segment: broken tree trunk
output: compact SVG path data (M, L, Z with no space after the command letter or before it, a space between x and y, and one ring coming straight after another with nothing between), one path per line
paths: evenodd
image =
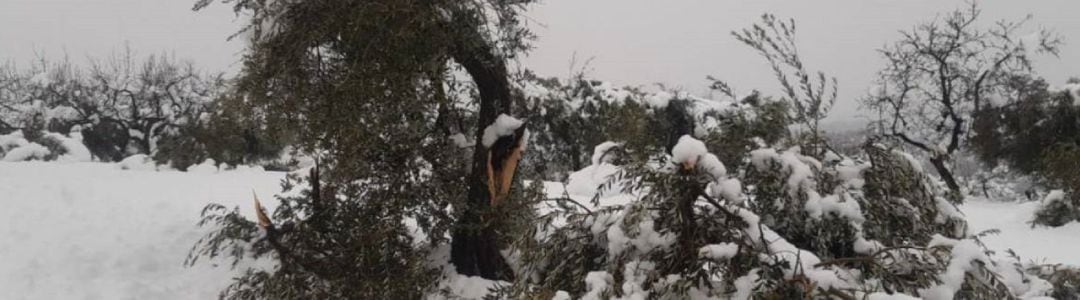
M515 143L494 143L490 149L481 143L485 128L493 123L499 114L509 114L511 102L511 92L506 65L502 58L496 56L493 50L480 35L474 32L465 35L451 51L452 58L464 68L476 84L480 97L478 120L475 136L476 141L470 175L467 180L469 187L465 206L451 234L451 261L459 274L499 280L508 280L513 278L513 273L499 251L497 228L491 226L496 215L492 213L493 203L493 183L489 177L494 171L488 172L493 159L504 159L510 157L493 157L492 153L514 153ZM512 178L513 170L500 169L498 173L503 174L509 171ZM499 165L509 165L500 161Z

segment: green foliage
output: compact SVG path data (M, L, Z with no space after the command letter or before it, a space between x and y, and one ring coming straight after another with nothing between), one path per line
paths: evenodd
M1049 92L1047 83L1042 79L1026 77L1018 77L1013 80L1012 88L1016 97L1001 105L990 107L975 116L971 141L972 149L985 164L990 165L1006 164L1011 168L1026 174L1037 173L1042 169L1043 154L1058 145L1080 145L1080 107L1073 105L1074 99L1066 92Z
M870 168L864 171L866 182L864 189L867 198L880 200L865 202L866 211L875 216L864 225L864 229L872 236L889 244L901 244L912 241L919 243L928 242L934 233L954 238L964 237L966 224L959 216L957 208L938 192L933 180L923 172L921 166L909 155L896 150L883 149L881 145L867 144L864 149L871 164Z
M835 77L827 79L825 73L808 71L800 57L795 39L796 27L794 19L780 20L770 14L764 14L760 23L732 34L737 40L752 48L770 63L775 76L783 91L783 101L791 106L791 119L806 129L799 133L806 135L801 139L804 149L816 156L824 155L824 140L821 136L820 122L826 118L837 98L838 85ZM725 83L713 87L727 87ZM794 77L794 81L788 77Z
M1064 144L1052 148L1046 151L1043 157L1042 173L1048 185L1062 188L1052 192L1043 199L1041 207L1036 212L1031 224L1050 226L1054 227L1063 225L1073 221L1080 221L1080 176L1075 172L1080 166L1080 146L1069 144Z
M536 174L547 180L565 180L567 175L588 165L591 157L591 146L601 144L609 134L605 131L616 128L612 122L622 122L621 126L632 128L644 118L645 108L639 105L623 104L625 99L605 99L602 91L598 89L601 83L597 81L587 80L581 75L564 84L555 78L539 78L530 72L526 72L520 80L524 90L531 85L545 92L530 96L526 91L526 97L522 97L518 105L524 113L522 116L532 134L531 148L525 160L526 174ZM583 134L590 131L602 131L598 134Z
M39 144L49 151L49 154L39 158L44 161L53 161L61 155L66 154L67 150L60 141L53 137L46 135L45 126L46 128L45 119L39 113L26 119L22 127L21 132L22 136L27 142Z
M49 136L39 136L34 137L34 139L28 139L28 141L37 143L43 146L49 150L49 154L44 157L43 160L48 161L54 160L60 156L66 154L67 150L62 144L62 142L53 137Z
M341 1L337 0L273 1L224 1L248 17L241 33L250 40L241 74L236 80L240 115L214 115L220 127L194 128L194 135L212 137L221 131L255 130L258 142L244 141L251 154L263 153L262 139L294 141L299 151L317 158L319 167L307 180L311 186L297 195L281 197L262 240L240 237L225 237L232 244L252 243L264 247L280 266L275 270L249 272L238 278L221 296L232 299L260 298L287 299L305 298L414 299L433 291L439 271L430 259L449 245L448 236L488 237L492 227L507 233L527 225L529 211L519 207L532 203L537 193L517 183L507 204L492 210L472 192L487 193L481 159L488 158L485 147L475 147L472 152L455 142L454 133L478 133L499 113L510 113L507 106L484 100L506 80L504 61L523 51L529 35L518 19L521 8L530 1ZM210 256L227 243L197 245L193 256ZM459 67L468 72L477 93L458 83ZM206 148L211 155L217 152L227 160L247 160L238 154ZM220 232L227 232L245 223L216 222ZM196 3L196 10L215 1L203 0ZM221 211L205 216L210 220L221 217Z
M253 17L243 33L252 39L238 87L242 115L211 115L221 127L195 127L186 135L207 136L259 126L273 141L285 127L303 151L320 160L305 180L292 175L271 217L251 222L220 206L208 205L203 222L217 228L194 248L188 263L204 258L227 257L236 261L268 256L278 264L270 270L248 270L221 294L223 298L418 298L440 292L439 278L446 248L465 243L473 250L492 250L468 243L490 239L497 246L512 244L513 275L483 275L513 280L499 295L518 298L547 298L559 291L602 298L646 294L656 297L728 296L745 291L758 298L864 297L873 292L917 294L939 284L955 247L972 245L966 229L953 204L910 157L877 144L867 144L859 157L844 157L829 151L817 128L832 101L822 74L815 83L794 52L793 26L765 17L766 24L740 37L770 60L788 95L776 100L756 94L737 100L723 82L716 82L734 101L714 101L677 93L647 93L634 89L619 89L579 76L564 82L524 73L513 99L534 139L523 165L524 173L547 179L560 179L592 162L592 147L608 140L621 143L612 157L595 162L620 169L599 189L618 191L627 201L601 207L601 194L588 207L572 197L546 199L540 180L527 186L516 176L509 201L496 207L486 196L493 170L491 146L475 145L489 117L509 111L509 104L484 101L495 90L506 88L503 62L522 50L526 33L517 23L521 1L343 1L315 0L284 2L239 0L234 8ZM975 277L995 274L975 264L957 295L982 297L1012 297L998 282ZM696 135L712 153L676 163L669 154L682 138ZM172 152L196 149L215 154L208 146L178 142ZM471 259L501 261L502 254L473 252ZM474 85L458 85L458 66L470 74ZM222 150L223 160L247 160L244 156ZM810 131L790 132L792 123L803 124ZM796 84L785 80L788 66L796 75ZM787 39L779 44L769 41L771 35ZM556 209L533 210L551 202ZM731 168L718 172L720 162Z
M697 256L699 247L708 244L724 242L742 243L739 229L747 226L742 220L725 211L713 209L694 208L692 203L701 193L705 184L710 180L705 174L694 172L666 172L638 163L631 163L610 182L623 191L644 191L640 199L624 206L612 206L590 211L554 211L541 217L540 224L521 239L517 247L523 251L521 261L525 264L520 271L524 274L515 285L515 297L521 298L562 290L578 296L587 292L584 278L594 276L593 272L604 272L613 276L611 287L617 287L636 282L638 288L650 289L657 295L684 295L699 282L715 275L745 273L757 262L749 255L750 261L720 262ZM604 232L616 227L619 233L633 239L648 235L643 240L656 239L667 240L670 246L629 246L615 254L608 247ZM629 296L628 291L607 287L607 292L597 295L603 298ZM676 276L664 278L667 273Z
M666 114L667 106L661 107L647 102L646 98L657 97L670 102L674 106L692 105L688 99L680 99L678 95L660 94L649 94L634 88L616 88L605 82L587 79L581 74L564 83L555 78L544 79L527 72L522 80L523 89L528 89L522 103L524 120L532 133L532 149L527 160L534 172L548 180L564 181L567 175L588 165L593 154L592 147L607 141L621 141L624 149L655 150L667 146L654 141L668 140L670 130L673 125ZM631 153L650 153L647 151L631 151Z
M1080 270L1074 267L1057 264L1041 265L1031 266L1027 271L1047 281L1054 286L1053 293L1049 296L1054 299L1065 300L1075 300L1080 299Z
M1064 143L1047 150L1043 156L1042 167L1049 183L1054 186L1060 186L1071 192L1080 192L1080 175L1076 171L1080 166L1080 145Z
M814 267L828 266L859 271L860 292L887 291L916 295L937 284L949 261L949 248L927 247L934 236L966 237L965 224L931 181L909 158L876 144L864 147L871 163L856 163L849 158L819 164L790 150L753 164L728 176L747 184L738 193L747 199L743 204L728 198L716 198L707 188L722 179L702 168L686 169L683 164L668 164L666 156L654 156L652 161L631 160L604 185L633 198L628 204L602 206L594 210L570 208L550 212L542 216L539 226L519 240L523 276L514 286L514 297L544 296L559 290L578 296L625 297L639 294L678 298L700 295L731 297L736 290L751 291L755 297L822 297L860 294L820 285L821 273L812 279L799 274L810 271L791 250L801 249L804 260L821 259ZM857 217L841 211L812 215L809 202L821 200L825 193L838 195L842 201L855 202L860 209ZM999 283L987 287L972 282L959 293L1002 296ZM731 257L716 259L702 253L709 244L735 248ZM769 156L757 150L740 153L745 160ZM596 288L593 279L607 277L607 288ZM804 175L801 170L811 172L808 177L792 188L793 180ZM739 281L752 280L752 286L735 287Z
M671 134L682 122L690 130L702 134L701 138L713 149L724 163L734 166L742 165L740 154L764 144L769 145L787 141L789 135L786 127L792 123L789 102L770 99L755 92L735 102L694 98L682 93L647 93L634 88L616 88L605 82L586 79L581 73L567 83L554 78L543 79L527 72L521 80L526 96L522 99L523 117L532 134L530 149L525 160L529 175L536 174L547 180L564 181L569 173L579 170L590 164L593 147L607 141L618 141L628 155L649 155L670 147L679 136ZM666 106L658 106L653 100L666 101ZM649 157L625 157L624 159L646 159Z
M272 128L263 120L239 103L237 97L225 97L217 100L208 108L211 113L203 114L206 118L177 127L175 133L164 136L157 142L158 146L154 154L155 161L168 164L172 167L184 171L190 166L201 163L207 159L213 159L216 163L233 166L242 165L259 165L279 170L287 170L288 167L277 160L295 138L287 128Z
M278 262L277 266L269 270L249 269L223 292L221 296L235 299L291 299L312 297L330 299L419 298L430 289L438 273L424 262L429 253L414 245L418 242L403 224L405 216L401 214L389 214L395 203L382 201L336 201L334 196L356 199L355 191L340 191L341 195L323 194L295 186L305 182L298 178L291 178L285 192L294 191L293 196L279 197L280 203L272 217L280 226L264 229L238 215L237 210L229 211L218 205L208 206L204 211L203 225L212 225L218 228L194 247L188 263L195 263L199 257L213 258L221 255L236 261L273 255ZM324 192L337 190L337 186L326 186ZM324 201L313 206L313 201Z
M1038 210L1037 209L1031 222L1033 228L1037 225L1056 227L1064 225L1074 221L1080 220L1080 208L1078 208L1078 201L1074 193L1062 195L1063 199L1055 199L1042 203Z
M574 135L565 141L565 132L540 141L570 145L591 139L587 146L610 140L622 142L620 160L613 160L621 169L607 184L635 198L628 204L602 207L592 211L571 208L542 215L539 227L519 241L526 278L519 279L513 287L516 297L548 295L560 290L578 296L586 294L603 297L628 296L641 286L650 294L677 298L703 293L715 296L731 296L737 279L755 278L753 290L757 297L797 298L844 293L830 288L815 288L811 280L789 274L799 261L784 260L767 245L776 241L760 242L745 229L749 222L772 228L783 240L824 260L823 264L857 268L871 284L862 288L918 294L920 290L935 285L948 262L948 249L923 249L933 236L965 237L965 224L931 181L909 157L876 144L867 144L859 161L837 157L818 135L817 122L823 117L832 101L825 92L825 79L813 86L793 47L793 25L776 23L767 16L771 26L761 27L738 36L768 58L790 95L778 102L754 93L727 110L710 110L693 99L674 97L660 110L644 104L642 94L620 93L600 83L579 79L569 87L561 87L556 79L541 82L563 92L550 98L563 101L538 101L552 117L529 122L537 127L572 133L587 130L597 135ZM670 136L682 128L701 136L711 153L716 153L734 179L745 184L746 203L712 199L705 191L714 179L708 173L668 166L662 151L671 149ZM822 201L823 193L860 207L858 218L837 212L811 216L808 202ZM753 149L782 144L808 146L809 157L796 147L773 159L751 165ZM712 260L699 255L699 247L724 244L738 246L737 254L728 259ZM612 250L608 244L622 235L638 240L626 250ZM786 80L782 66L793 67L805 96ZM999 291L969 284L965 291L998 295ZM588 151L579 148L571 151L578 162L588 161ZM715 79L714 88L734 98L729 86ZM640 240L651 241L656 238L671 241L652 247L638 245ZM799 122L811 131L789 132L791 122ZM608 289L596 289L594 279L607 278ZM771 34L787 38L783 48L770 39ZM734 213L744 207L757 215L752 218ZM805 176L803 168L812 175L792 187L794 177ZM691 126L679 126L679 120L690 115ZM603 122L605 115L613 116L618 122ZM820 164L815 157L836 157Z
M1036 213L1033 224L1059 226L1080 218L1080 210L1075 195L1080 189L1080 177L1075 176L1075 171L1080 165L1080 118L1080 106L1075 105L1075 96L1068 91L1055 92L1050 90L1043 79L1029 77L1015 77L1010 87L1016 97L1001 105L988 108L975 118L974 133L971 139L972 148L982 162L991 166L1005 166L1022 174L1033 175L1048 189L1061 189L1064 193L1063 199L1047 202Z
M706 135L701 138L726 166L735 170L741 170L746 163L743 159L744 154L765 145L779 145L784 142L790 142L791 136L787 128L794 121L788 116L792 106L785 101L777 101L766 98L755 91L739 102L748 109L740 109L723 116L716 112L705 114L719 120L720 124L716 130L708 130Z
M411 142L425 139L444 128L434 128L438 111L456 100L442 88L452 67L448 60L458 48L481 45L457 45L469 35L491 34L471 43L493 43L504 49L501 54L511 56L524 47L525 32L516 25L516 13L528 1L344 1L312 0L293 3L263 3L259 1L245 0L234 2L236 10L252 14L250 25L243 30L251 42L238 85L248 104L272 124L295 129L298 140L305 150L326 149L334 152L332 157L345 162L361 160L370 153L366 138L385 136L384 143L419 145ZM500 20L494 28L482 26L487 15ZM394 122L427 127L378 126ZM197 3L196 8L208 5L212 1L204 0ZM449 21L443 14L454 16Z
M751 151L767 145L812 144L804 137L788 132L791 108L787 101L773 101L754 93L727 110L709 110L696 101L673 98L665 109L653 109L638 95L612 99L611 95L623 95L598 82L580 81L578 90L549 98L545 111L558 118L532 120L532 126L577 117L566 129L582 123L597 127L587 129L601 137L573 136L574 140L546 139L570 145L588 139L622 141L621 156L608 162L622 167L600 190L610 186L636 197L628 204L581 210L568 204L537 219L539 226L516 242L524 265L510 295L517 297L536 297L562 290L576 296L593 293L583 279L611 277L601 297L629 296L628 286L644 286L654 295L681 297L707 290L698 284L708 282L726 287L709 291L717 297L732 292L735 279L758 275L754 290L759 297L804 297L811 294L824 295L839 291L813 288L807 281L790 280L785 272L794 266L756 243L757 236L746 236L746 218L731 213L740 204L706 201L705 188L713 178L703 172L655 168L666 164L663 152L680 113L694 121L693 129L729 169L729 175L745 183L746 205L767 226L796 247L809 251L832 264L856 269L876 283L865 288L879 288L916 295L922 289L938 284L937 277L948 263L948 249L923 249L934 235L964 238L965 223L912 158L873 143L863 147L863 160L836 158L815 164L797 148L787 150L804 162L813 176L794 193L788 189L795 171L785 160L768 161L764 166L751 165ZM812 217L805 208L806 203L825 194L842 194L841 201L857 202L864 220L831 213ZM670 246L635 247L612 253L609 245L613 227L631 239L671 239ZM738 244L738 255L728 260L715 261L698 256L698 249L708 244ZM570 102L587 113L571 114L558 111ZM615 116L622 123L604 123L603 114ZM989 292L982 287L967 286L967 291ZM545 83L560 88L556 80ZM852 184L851 175L862 179Z
M851 266L860 269L865 276L878 278L885 289L912 294L935 283L934 274L941 271L943 262L931 255L901 251L883 251L929 243L934 235L963 239L966 223L958 215L955 208L943 198L928 176L912 161L899 152L885 148L879 144L867 143L863 148L865 160L835 159L818 163L807 157L800 157L814 174L809 180L810 186L802 186L797 194L791 192L791 181L798 167L791 161L767 160L763 167L757 165L746 172L744 183L753 187L750 193L755 200L749 203L749 208L762 217L763 222L797 247L811 251L823 259L853 260ZM843 211L814 216L809 213L811 202L826 201L828 197L836 197L842 202L856 201L860 216L854 217ZM888 267L893 259L906 261L910 264L904 273L898 273ZM783 155L799 156L789 151Z

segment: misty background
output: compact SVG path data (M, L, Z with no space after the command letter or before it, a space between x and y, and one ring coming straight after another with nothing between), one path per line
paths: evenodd
M962 0L826 0L822 1L650 0L548 0L532 7L528 14L530 25L539 38L521 64L545 76L565 77L581 69L588 59L587 75L619 85L652 85L656 83L698 94L708 95L707 74L729 82L740 94L756 89L775 94L779 88L765 60L730 36L730 32L752 25L764 12L797 20L799 51L810 70L821 70L839 80L840 94L831 119L842 123L858 118L856 99L866 94L876 71L883 65L875 49L900 37L898 31L964 5ZM51 61L68 57L73 63L84 64L88 57L103 58L130 47L136 55L167 53L194 62L198 68L232 74L238 70L243 39L226 40L242 26L231 6L218 3L200 12L190 11L194 1L176 0L7 0L0 2L0 61L25 66L40 56ZM1064 37L1066 44L1059 57L1043 56L1036 58L1035 70L1053 85L1063 84L1070 76L1080 76L1080 56L1075 39L1080 38L1080 2L1073 0L1038 0L1034 1L981 1L982 22L1020 19L1030 14L1034 17L1027 30L1052 29Z

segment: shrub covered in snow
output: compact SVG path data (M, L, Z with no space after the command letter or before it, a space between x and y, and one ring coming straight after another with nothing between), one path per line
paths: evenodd
M531 133L531 149L525 158L526 174L536 174L548 180L563 181L570 174L588 166L593 154L592 147L610 140L620 140L624 145L618 149L639 149L635 153L651 153L647 147L672 147L680 136L671 134L674 127L685 126L692 131L705 135L704 139L740 143L721 150L717 155L725 162L732 163L739 158L734 152L752 149L762 142L773 143L778 141L791 121L788 115L790 106L785 102L766 98L755 92L739 99L727 100L701 98L684 92L647 92L637 88L617 87L608 82L589 79L580 74L568 80L553 78L541 78L527 71L517 84L524 97L520 100L525 119Z
M897 293L936 299L950 299L955 295L978 295L995 298L1015 296L1005 282L993 279L998 268L966 231L965 224L955 207L943 198L944 193L903 155L874 144L865 146L865 160L836 156L824 162L802 155L798 149L762 148L743 154L750 165L742 172L731 172L702 142L686 135L674 148L670 155L620 166L605 185L618 186L616 190L596 196L592 210L571 209L550 211L532 233L519 242L523 266L515 290L517 297L562 291L578 298L747 298L863 297Z
M1060 193L1046 196L1043 202L1044 208L1035 218L1034 224L1058 226L1080 215L1076 209L1062 206L1066 204L1074 207L1077 203L1073 195L1080 187L1075 171L1080 165L1080 156L1076 150L1080 145L1080 109L1075 79L1061 88L1051 88L1043 79L1030 77L1016 77L1010 84L1011 93L1016 95L1005 102L988 107L975 116L971 140L972 150L982 162L993 168L990 172L977 173L969 189L973 194L982 194L988 198L1023 199L1038 200L1035 190L1047 190L1060 189ZM1014 186L1025 181L1027 186Z
M517 87L523 95L518 104L526 114L522 116L532 135L531 150L526 154L524 166L526 174L537 174L549 180L563 180L571 173L588 165L592 154L591 147L605 141L605 137L613 130L646 126L653 109L644 102L645 93L632 89L616 88L607 83L587 79L580 75L570 80L560 80L556 78L541 78L527 71L518 82Z
M1008 98L1007 102L987 107L974 117L972 128L971 149L983 162L991 166L1003 164L1020 173L1029 174L1037 173L1043 169L1043 157L1046 152L1060 145L1080 145L1080 105L1075 105L1077 97L1068 90L1055 91L1043 79L1022 77L1014 80L1011 93L1017 96Z
M9 92L2 93L3 111L0 115L0 123L11 129L58 132L64 134L81 129L85 143L95 157L102 161L117 161L130 154L153 152L160 137L175 133L175 128L198 118L225 86L221 76L201 74L190 64L182 64L166 56L152 57L136 63L127 52L126 56L117 56L105 61L92 61L89 69L80 68L66 61L53 64L44 61L24 71L11 68L3 72L13 75L4 79Z
M292 155L286 149L293 139L291 131L271 123L247 106L242 103L242 99L234 95L226 95L207 105L207 111L201 114L199 119L177 126L174 133L162 136L157 142L157 146L151 157L156 161L182 171L210 159L223 166L257 165L276 170L287 170L295 168L290 161L283 161L282 156Z
M1045 280L1053 286L1053 291L1049 296L1054 299L1065 300L1073 300L1080 299L1080 268L1058 264L1049 264L1045 265L1037 265L1029 267L1028 272Z
M1012 170L1007 164L1001 164L989 170L985 170L982 166L975 170L972 175L966 178L966 189L970 195L977 196L988 200L1001 202L1018 201L1032 201L1039 200L1039 195L1044 193L1044 186L1041 184L1038 176L1025 174Z
M91 67L84 69L66 61L52 64L43 61L23 71L7 64L0 69L0 135L21 130L26 139L50 150L50 154L28 148L21 150L25 159L55 159L87 161L85 153L99 161L117 161L134 154L147 154L180 170L211 157L229 165L257 163L262 160L277 157L285 143L281 138L287 131L279 130L270 135L255 114L220 103L229 87L220 75L200 73L191 63L181 63L167 56L152 56L138 63L128 54L103 61L91 61ZM71 149L66 136L75 136L84 146L76 153L64 153L65 149Z
M1047 185L1060 188L1051 192L1042 200L1040 208L1032 221L1033 225L1060 226L1073 221L1080 221L1080 175L1076 171L1080 166L1080 146L1066 144L1055 147L1044 154L1043 160L1042 175L1045 179Z
M53 133L46 133L38 132L28 137L24 136L24 131L18 131L5 135L0 135L0 157L4 161L23 161L32 160L74 162L86 162L92 160L88 149L82 143L82 135L78 132L74 132L69 136Z
M1041 200L1039 209L1035 213L1032 225L1041 225L1055 227L1064 225L1071 222L1080 220L1080 207L1077 206L1078 201L1075 195L1071 193L1067 194L1064 190L1052 190Z

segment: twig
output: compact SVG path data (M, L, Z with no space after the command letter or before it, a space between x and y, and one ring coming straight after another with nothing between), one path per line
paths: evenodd
M561 198L546 198L542 200L545 201L567 201L576 205L584 210L589 214L593 213L590 209L579 202L576 201L568 197L563 197Z

